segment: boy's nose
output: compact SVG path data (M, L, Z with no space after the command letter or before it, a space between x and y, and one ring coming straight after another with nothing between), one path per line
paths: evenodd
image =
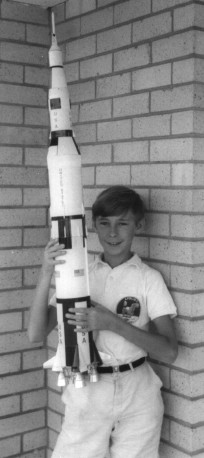
M110 235L111 237L115 237L117 235L117 231L115 227L111 227L110 230Z

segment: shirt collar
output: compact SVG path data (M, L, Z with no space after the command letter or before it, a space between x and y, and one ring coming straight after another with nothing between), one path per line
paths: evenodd
M142 262L138 255L135 253L133 253L133 255L129 260L117 267L123 266L124 267L131 265L137 268L139 268L140 267ZM103 253L99 253L101 254L98 254L93 263L90 270L97 266L97 267L108 266L111 270L111 267L102 259Z

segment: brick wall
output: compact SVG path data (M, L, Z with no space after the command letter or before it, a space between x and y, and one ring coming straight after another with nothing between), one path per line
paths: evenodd
M203 300L204 296L203 279L203 264L204 254L203 243L204 201L203 147L204 123L203 109L204 105L204 63L203 59L204 41L204 2L177 0L97 0L70 0L54 8L56 14L58 39L64 52L65 66L72 104L72 114L76 136L82 153L84 193L89 231L89 248L91 257L101 249L91 226L91 206L98 192L111 184L120 183L130 185L144 196L147 209L147 219L145 231L135 240L135 247L144 260L161 271L178 307L176 325L179 342L179 355L175 363L171 366L153 361L154 368L160 375L164 384L165 417L161 445L161 458L186 458L193 456L200 458L204 456L204 393ZM48 374L49 438L48 456L49 457L61 425L63 410L54 374ZM51 355L58 340L55 330L48 340Z
M48 199L46 160L48 136L48 117L47 108L48 64L47 52L49 43L48 11L36 7L4 1L0 2L0 128L0 302L0 457L45 458L47 436L46 423L46 411L47 395L45 374L41 366L46 357L46 352L42 345L29 345L26 331L28 318L28 309L30 305L39 267L41 263L41 254L48 237L47 211Z

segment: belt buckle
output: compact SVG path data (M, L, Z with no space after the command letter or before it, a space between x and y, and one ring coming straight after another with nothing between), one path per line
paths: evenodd
M116 373L114 374L119 373L119 365L115 366L113 366L113 373Z

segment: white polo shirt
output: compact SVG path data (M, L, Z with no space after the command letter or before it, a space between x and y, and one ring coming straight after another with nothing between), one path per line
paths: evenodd
M90 266L89 271L91 299L103 305L113 312L119 315L134 326L144 330L148 330L149 321L164 315L169 315L173 318L176 314L176 307L160 273L154 269L144 264L138 256L134 253L133 257L126 262L112 269L107 263L103 262L100 254ZM139 347L129 342L124 338L110 331L98 331L96 338L96 345L99 351L109 354L111 357L109 364L121 364L133 361L147 355L145 351Z
M148 330L150 320L153 320L161 316L169 315L173 318L176 314L176 307L160 273L142 262L138 256L134 253L133 257L126 262L112 269L107 263L103 262L100 254L89 267L89 275L91 299L106 307L111 311L118 314L121 318L126 320L134 326L144 330ZM147 355L145 351L139 347L129 342L124 338L117 334L109 331L94 331L96 345L99 351L109 355L109 359L103 363L106 365L114 365L127 363L135 360ZM55 306L56 300L54 296L50 303Z

